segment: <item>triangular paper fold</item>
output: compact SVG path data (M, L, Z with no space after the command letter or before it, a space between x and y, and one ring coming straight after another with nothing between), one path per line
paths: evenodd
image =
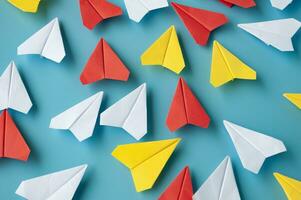
M254 0L220 0L220 2L224 3L226 6L231 7L234 5L244 8L250 8L256 6L256 4Z
M285 176L279 173L274 173L274 175L277 180L283 189L288 199L289 200L300 200L301 198L301 182L292 178Z
M41 0L8 0L9 4L10 3L17 8L23 11L24 12L36 13L37 12L40 1Z
M301 94L299 93L285 93L282 95L286 98L297 107L300 109L301 109Z

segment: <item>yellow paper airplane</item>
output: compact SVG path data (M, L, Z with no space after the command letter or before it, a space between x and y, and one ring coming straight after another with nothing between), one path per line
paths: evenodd
M178 39L175 27L171 26L168 30L161 35L159 39L158 39L142 54L141 59L142 65L160 65L178 74L182 71L185 66L185 64L180 45Z
M295 93L284 93L283 96L285 97L296 106L300 109L301 109L301 94Z
M9 4L10 3L21 10L25 12L27 12L36 13L40 2L40 0L8 0Z
M300 200L301 198L301 182L297 180L293 179L278 173L274 173L274 175L277 180L282 187L288 199L289 200Z
M218 42L214 40L213 49L212 62L211 69L211 73L210 82L214 87L218 87L226 83L235 79L243 79L256 80L256 72L244 63L224 47Z
M155 182L172 153L181 139L176 137L175 139L147 142L137 143L122 145L117 146L112 153L112 157L113 156L127 167L130 169L136 190L138 192L139 192L152 188Z

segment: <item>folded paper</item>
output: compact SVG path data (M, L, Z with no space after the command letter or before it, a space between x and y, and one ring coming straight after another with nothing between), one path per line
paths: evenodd
M40 1L41 0L8 0L9 4L10 2L11 4L24 12L36 13L37 12Z
M126 81L127 81L130 73L126 66L123 63L117 55L103 38L102 37L89 59L84 69L81 74L80 79L83 85L84 84L89 84L100 80L107 79Z
M273 7L274 7L280 10L284 10L287 6L293 2L293 0L270 0Z
M144 83L127 95L100 114L100 125L103 125L123 128L126 131L137 140L140 140L147 132L147 93L146 84Z
M176 30L174 26L171 26L168 30L161 35L142 55L141 58L142 65L160 65L178 74L184 69L185 65L185 64L180 44L177 35Z
M103 96L103 92L99 92L84 100L70 108L58 115L51 119L49 128L55 129L70 130L79 141L82 141L92 136L96 122Z
M220 2L224 3L226 6L231 7L234 5L244 8L250 8L256 6L256 4L254 0L220 0Z
M297 93L285 93L282 95L286 98L297 107L300 109L301 109L301 94Z
M286 151L286 148L282 141L255 131L242 127L230 122L224 120L224 124L233 142L240 159L244 168L256 174L259 172L265 160L270 157Z
M170 131L175 131L180 128L188 124L195 125L204 128L208 128L210 122L210 118L198 100L190 89L185 80L181 77L178 82L177 88L171 104L167 118L166 123Z
M289 200L300 200L301 198L301 181L296 180L292 178L285 176L279 173L274 173L274 175L277 180L282 187L288 199Z
M17 51L18 55L35 54L41 55L41 56L58 63L60 63L65 56L65 50L62 37L61 34L58 18L55 18L45 26L42 28L37 32L30 37L18 47Z
M181 139L177 138L173 139L157 141L137 143L121 145L117 146L112 153L112 157L113 156L128 168L130 169L135 186L137 192L139 192L152 188L154 184L164 167L177 145Z

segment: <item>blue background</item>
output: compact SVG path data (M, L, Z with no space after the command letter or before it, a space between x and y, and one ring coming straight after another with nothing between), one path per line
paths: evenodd
M285 196L272 174L276 170L297 179L301 179L300 171L301 167L301 112L281 95L285 92L301 92L301 31L294 38L295 52L283 53L267 45L235 26L239 23L244 23L293 17L301 21L301 1L296 0L284 12L272 8L269 1L257 0L258 7L246 9L237 7L229 8L215 0L194 0L176 1L192 6L225 13L231 21L213 33L207 46L203 47L196 44L171 7L151 12L138 24L128 19L123 1L117 0L111 1L122 7L125 15L103 22L91 32L82 25L79 9L78 1L62 0L43 0L37 14L23 13L5 1L0 2L0 70L3 71L11 60L15 60L34 105L27 115L13 111L9 111L32 150L28 163L6 159L0 159L0 199L20 199L14 192L22 180L86 163L89 167L73 199L156 199L185 165L190 165L195 192L227 154L231 156L241 197L248 200L285 199ZM70 132L53 130L48 128L51 118L61 112L98 91L104 90L105 94L101 111L102 111L145 81L148 85L148 120L149 132L141 141L147 141L179 137L183 139L161 174L152 190L136 194L129 170L109 155L117 145L136 141L122 129L96 126L94 136L80 144ZM212 123L208 129L188 126L175 133L170 133L164 123L178 80L178 76L164 68L156 67L141 67L140 56L148 46L160 36L171 25L175 25L185 58L186 67L181 74L193 90L212 118ZM258 175L253 174L243 168L231 140L222 124L223 118L285 141L288 152L276 156L267 160ZM82 69L101 36L104 37L132 72L128 82L103 81L87 86L80 85L79 77ZM37 56L16 56L16 49L23 41L55 17L59 17L67 55L60 65ZM238 80L216 89L209 84L212 44L214 38L257 71L258 77L257 81L244 81Z

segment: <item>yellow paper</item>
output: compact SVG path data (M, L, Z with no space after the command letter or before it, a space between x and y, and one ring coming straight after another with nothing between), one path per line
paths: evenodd
M9 4L10 3L21 10L25 12L29 12L36 13L40 2L40 0L8 0Z
M182 71L185 66L185 64L181 48L178 39L175 27L173 26L172 26L165 32L142 54L141 59L142 65L160 65L167 68L172 71L178 74Z
M112 153L114 157L130 169L133 179L137 193L151 188L160 174L163 168L176 147L180 141L180 137L175 139L157 141L137 143L122 145L117 146Z
M301 182L283 175L278 173L274 173L274 175L277 180L282 187L288 199L289 200L300 200L301 198Z
M292 93L284 93L283 96L286 97L286 98L300 109L301 109L301 94L295 93L296 94Z
M218 87L226 83L235 79L243 79L256 80L256 72L247 65L244 63L224 47L219 43L216 41L214 41L213 48L212 62L211 71L210 83L215 87Z

